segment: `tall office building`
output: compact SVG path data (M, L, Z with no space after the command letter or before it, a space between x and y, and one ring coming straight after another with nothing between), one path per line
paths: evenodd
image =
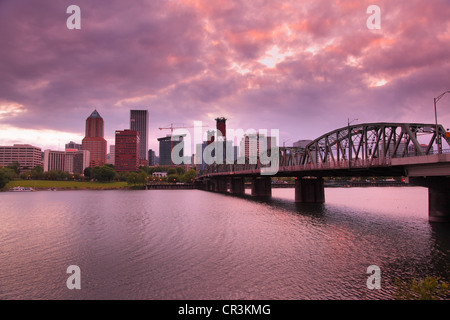
M156 164L156 154L154 150L150 149L148 151L148 166L155 166Z
M103 119L95 109L90 116L86 120L86 124L85 137L82 141L82 150L86 150L90 151L90 167L101 166L106 163L107 143L104 137L104 123Z
M147 151L148 153L148 143L149 121L149 117L148 110L130 110L130 130L139 132L140 143L139 146L139 160L142 165L147 165L148 156Z
M172 152L173 148L180 143L184 143L183 140L183 135L178 136L174 136L175 140L173 141L171 140L172 136L168 134L168 136L162 138L158 138L159 144L159 164L160 166L167 165L173 165ZM179 157L184 157L184 148L182 148L180 152Z
M125 130L121 131L115 131L115 169L117 172L132 171L137 171L139 167L140 163L139 154L140 138L138 132L133 130Z

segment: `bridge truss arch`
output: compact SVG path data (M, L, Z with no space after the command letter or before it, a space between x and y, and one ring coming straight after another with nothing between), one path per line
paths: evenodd
M305 146L304 150L295 151L291 152L292 155L296 154L296 164L303 165L310 164L347 162L350 164L369 166L376 163L385 162L392 158L399 158L415 156L422 156L434 154L442 150L442 146L438 146L436 137L440 136L442 141L446 144L445 148L449 148L450 144L450 139L441 124L438 127L438 133L434 124L414 123L364 123L340 128L327 133L314 140ZM450 150L444 149L444 153Z

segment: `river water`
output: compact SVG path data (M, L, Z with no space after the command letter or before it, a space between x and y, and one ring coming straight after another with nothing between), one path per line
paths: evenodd
M257 200L249 196L237 197L197 190L101 191L43 191L23 193L0 192L0 299L249 299L289 300L296 299L392 299L395 288L395 280L432 275L450 279L450 226L446 224L432 224L428 222L427 189L418 187L382 187L378 188L329 188L325 189L326 203L321 205L294 204L294 189L273 189L272 200ZM378 265L381 271L381 289L368 290L366 269L371 265ZM69 290L66 285L69 265L80 267L81 290Z

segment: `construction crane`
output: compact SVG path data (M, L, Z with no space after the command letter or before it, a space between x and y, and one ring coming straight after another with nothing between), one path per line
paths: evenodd
M173 123L171 123L170 127L167 127L159 128L159 130L169 129L171 130L171 134L172 134L174 129L187 128L195 128L195 126L187 127L184 126L176 127L173 126ZM203 127L209 127L207 126L200 126Z

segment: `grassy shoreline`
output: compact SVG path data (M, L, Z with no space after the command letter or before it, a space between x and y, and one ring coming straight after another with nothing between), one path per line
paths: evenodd
M12 180L4 187L3 191L8 191L8 190L18 186L23 187L28 187L32 188L36 190L47 190L53 188L57 190L105 190L124 189L128 189L129 185L125 182L101 182L79 181L61 181L39 180Z

